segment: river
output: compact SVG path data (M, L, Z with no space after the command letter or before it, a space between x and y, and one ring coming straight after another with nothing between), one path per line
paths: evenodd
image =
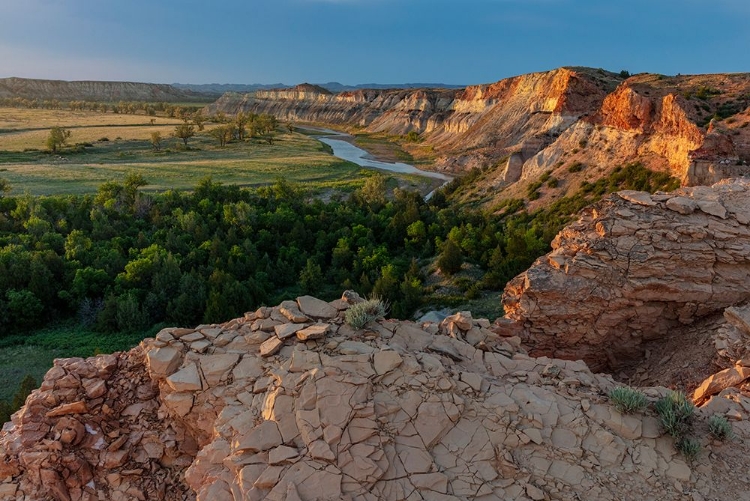
M405 174L414 174L432 178L442 180L444 185L453 180L453 177L441 173L422 170L417 168L412 165L398 162L394 163L380 161L375 159L366 151L343 139L339 139L336 137L352 137L347 134L327 129L320 128L304 127L307 129L318 131L325 135L316 136L316 139L328 145L332 148L334 156L357 164L364 167L375 168ZM428 194L425 199L430 199L434 191Z

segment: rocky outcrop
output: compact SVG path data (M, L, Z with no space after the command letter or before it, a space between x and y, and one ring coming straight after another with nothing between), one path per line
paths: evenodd
M562 231L552 243L553 251L537 260L531 268L508 283L503 298L507 317L521 324L525 331L523 337L533 354L585 360L596 371L641 357L643 342L666 336L674 328L750 299L750 181L733 180L706 187L684 188L672 193L651 195L644 192L620 192L583 211L579 220Z
M342 319L357 295L329 303L308 296L260 310L225 324L185 329L166 329L128 353L59 361L0 435L0 500L189 499L217 501L245 500L432 499L606 500L623 499L737 499L746 494L746 482L737 480L736 472L747 470L750 399L742 395L720 402L733 417L738 443L729 447L703 439L709 461L685 462L675 451L670 437L662 435L654 415L621 415L603 396L614 384L609 377L593 374L582 362L527 357L510 327L495 335L488 321L460 312L435 325L380 319L355 332ZM652 400L664 394L665 389L646 389Z
M0 79L0 98L11 98L18 97L26 99L56 100L79 100L109 102L125 101L178 102L205 100L205 95L187 90L183 90L164 84L124 82L88 81L69 81L28 79L12 77Z

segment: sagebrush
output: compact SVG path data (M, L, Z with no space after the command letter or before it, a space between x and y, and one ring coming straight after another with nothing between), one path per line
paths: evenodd
M357 303L349 307L345 314L345 320L348 325L355 329L360 329L365 326L368 322L385 317L388 311L388 306L387 302L374 296L373 298Z
M628 387L617 387L609 392L609 397L616 409L621 413L628 414L639 411L645 408L647 404L646 396L641 392L635 389Z

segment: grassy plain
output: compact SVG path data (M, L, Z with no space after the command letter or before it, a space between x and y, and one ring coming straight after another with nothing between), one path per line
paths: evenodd
M220 147L217 140L209 135L212 124L189 140L187 150L181 140L172 136L175 127L181 120L157 117L153 125L149 116L60 110L0 108L0 177L7 179L13 187L13 194L29 193L36 195L94 193L103 182L122 179L125 173L139 173L150 183L145 190L192 189L200 179L210 175L214 181L243 186L256 186L270 183L279 178L292 182L303 183L311 188L351 190L361 185L365 177L360 167L332 156L327 148L315 139L299 133L290 133L281 126L272 145L260 139L250 139ZM71 130L70 145L90 144L76 150L69 148L56 155L44 151L46 137L51 126L61 126ZM425 190L430 181L416 176L397 176L401 185ZM159 132L163 138L160 150L156 152L150 142L152 132Z
M354 144L366 150L378 158L387 160L388 161L408 163L414 165L422 165L428 167L434 163L436 155L432 147L421 143L410 142L403 136L390 135L383 133L376 133L354 132Z

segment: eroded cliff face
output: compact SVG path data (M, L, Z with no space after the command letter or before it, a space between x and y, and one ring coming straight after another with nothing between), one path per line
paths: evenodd
M336 94L306 84L290 90L257 92L254 96L226 95L210 107L208 111L271 113L282 119L364 127L367 131L400 134L417 130L437 155L436 168L459 172L479 166L487 171L481 182L494 191L510 189L506 196L518 196L526 185L547 171L563 182L565 191L574 189L585 177L571 175L566 169L578 161L586 166L589 183L620 165L638 161L653 169L669 172L688 186L711 184L725 178L750 173L750 130L745 125L750 122L750 74L664 77L645 73L624 80L619 75L589 68L562 68L551 71L518 76L487 85L470 86L462 90L366 90Z
M330 304L308 296L250 313L226 324L164 330L129 353L59 361L0 435L0 500L72 500L193 499L209 501L279 500L546 499L631 499L738 498L747 492L748 483L737 475L748 468L748 397L713 397L711 411L732 412L737 442L731 445L703 441L711 460L687 463L675 452L672 438L661 433L653 414L631 416L618 413L603 395L614 386L610 377L591 373L584 363L526 356L517 337L504 337L493 331L489 322L462 311L439 324L378 320L357 331L344 324L344 312L359 298L348 294ZM645 389L651 401L665 394L665 389Z
M523 338L533 354L583 360L596 370L616 367L643 357L643 343L666 336L676 329L750 299L750 182L742 179L722 182L712 187L683 188L672 193L650 195L644 192L620 192L583 211L579 220L562 231L552 243L553 251L538 259L531 268L508 283L502 298L507 317L524 325Z

